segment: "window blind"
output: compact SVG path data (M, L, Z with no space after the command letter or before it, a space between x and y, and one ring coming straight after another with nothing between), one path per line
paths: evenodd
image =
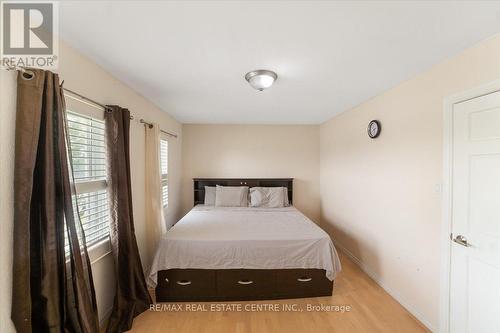
M168 207L168 141L161 138L160 143L160 153L161 171L162 193L162 202L164 207Z
M67 115L68 134L69 138L74 181L75 181L78 213L85 233L86 245L90 246L99 242L109 236L109 212L106 177L107 176L106 163L105 126L104 121L68 110Z

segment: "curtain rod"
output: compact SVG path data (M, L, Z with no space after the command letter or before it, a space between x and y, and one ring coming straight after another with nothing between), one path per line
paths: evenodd
M72 94L84 100L88 101L101 107L105 109L106 110L110 110L110 108L96 101L76 92L69 89L63 87L63 90ZM23 73L27 73L29 75L34 75L34 73L33 72L28 70L21 66L16 66L9 63L6 64L6 69L10 71L11 70L17 70ZM160 129L160 131L166 134L175 138L179 137L177 135L164 130ZM141 118L139 122L144 124L151 128L153 127L153 124L145 121L145 120ZM130 115L130 119L134 119L134 115Z
M139 122L142 123L150 128L152 128L154 125L151 123L147 122L143 119L140 119ZM179 137L177 135L164 130L160 129L161 132L168 135L173 137L175 138Z
M97 102L89 98L69 89L63 87L63 90L72 94L84 100L88 101L97 105L105 109L105 110L109 110L111 109L107 106ZM153 124L145 121L145 120L141 118L139 122L144 124L151 128L153 127ZM164 130L160 129L160 131L166 134L175 138L179 137L175 134L168 132ZM133 115L130 115L130 119L134 119Z
M62 88L66 91L77 96L78 97L84 100L86 100L99 106L105 109L105 110L109 110L110 108L89 98L71 90L66 88ZM153 124L145 121L145 120L141 118L139 122L144 124L151 128L153 127ZM177 138L178 136L175 134L168 132L164 130L160 129L160 131L170 136ZM134 118L131 114L130 119L134 119Z
M93 100L76 92L69 89L63 87L64 92L68 92L84 100L88 101L101 107L105 109L105 110L109 110L111 109L107 106ZM134 119L132 115L131 114L130 119Z
M86 100L99 106L105 109L105 110L109 110L110 108L87 97L66 88L62 88L66 91L77 96L78 97L84 100ZM153 124L145 121L145 120L141 118L139 122L144 124L151 128L153 127ZM164 130L160 129L161 132L173 137L175 138L179 137L175 134L171 133ZM134 119L133 115L130 115L130 119Z

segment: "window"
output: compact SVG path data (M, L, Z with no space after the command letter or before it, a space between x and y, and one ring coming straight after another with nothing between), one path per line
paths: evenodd
M109 234L109 211L107 193L107 185L105 130L104 120L95 118L87 113L81 113L71 108L71 104L81 103L80 109L90 108L85 103L72 101L72 103L68 103L67 111L68 131L70 146L70 155L72 162L73 173L76 191L76 202L78 206L78 211L85 235L87 247L93 245L107 238ZM100 110L103 118L104 111Z
M162 199L163 207L168 207L168 141L165 139L161 139L160 142L160 162L161 172L162 194Z

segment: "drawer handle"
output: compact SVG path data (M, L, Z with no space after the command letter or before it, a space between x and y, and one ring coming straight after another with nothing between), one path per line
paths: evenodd
M308 277L301 277L296 279L298 280L296 281L303 282L308 282L312 281L312 278Z
M165 280L168 284L169 283L169 279L167 278L165 278Z
M182 280L180 281L175 282L179 285L184 286L189 285L193 282L185 280Z
M253 281L249 280L240 280L239 279L238 284L243 285L248 285L253 284Z

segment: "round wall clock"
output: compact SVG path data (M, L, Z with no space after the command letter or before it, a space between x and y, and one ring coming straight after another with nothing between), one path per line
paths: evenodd
M367 130L369 137L373 139L378 137L380 135L381 129L381 123L377 120L371 120L369 124Z

